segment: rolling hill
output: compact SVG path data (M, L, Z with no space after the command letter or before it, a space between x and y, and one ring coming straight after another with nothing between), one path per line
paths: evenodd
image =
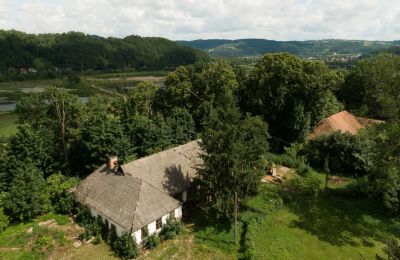
M281 52L287 52L305 57L321 57L338 54L341 55L355 55L364 54L400 45L400 41L394 41L390 42L386 41L374 41L352 40L323 40L301 41L278 41L262 39L243 39L233 40L211 39L209 40L177 41L180 44L202 50L208 53L212 56L221 57L235 57L258 56L266 53Z

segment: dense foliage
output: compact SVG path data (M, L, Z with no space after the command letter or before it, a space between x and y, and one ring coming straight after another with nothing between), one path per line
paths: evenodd
M391 119L400 120L400 56L387 54L383 54L359 61L355 67L351 69L349 74L347 75L345 83L338 93L339 98L344 102L347 108L355 111L360 115L367 116L372 118Z
M198 180L201 187L199 193L202 200L206 203L212 205L217 212L223 216L228 216L232 215L235 202L235 194L241 198L256 192L262 169L261 157L268 149L268 126L258 117L252 117L247 115L243 118L236 103L233 93L237 86L236 79L229 77L232 71L226 70L220 72L219 76L210 79L209 88L215 91L215 100L211 107L209 115L205 122L205 127L202 136L202 145L207 154L204 157L204 167L198 171L199 176Z
M120 69L168 69L183 65L191 64L201 60L206 60L207 56L202 52L162 38L150 37L130 36L120 39L111 37L107 38L75 32L71 32L59 34L42 34L36 35L13 31L6 31L0 30L0 72L4 79L21 79L39 77L56 77L60 69L64 70L68 68L76 71Z
M298 140L303 140L307 135L311 128L320 120L330 115L340 111L342 107L332 92L339 87L342 81L341 74L330 70L322 63L302 60L294 56L287 54L270 54L263 57L250 72L245 88L240 91L243 98L242 106L244 110L263 117L269 124L270 134L288 143Z
M299 153L305 156L309 164L317 169L324 170L326 159L329 158L328 167L332 173L356 176L360 176L365 175L371 162L366 151L368 144L368 140L362 136L357 136L347 133L334 132L336 133L327 136L323 135L313 140L309 140Z

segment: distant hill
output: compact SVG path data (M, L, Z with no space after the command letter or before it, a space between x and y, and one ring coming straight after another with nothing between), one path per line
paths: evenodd
M394 46L400 46L400 41L394 41L390 42L384 41L341 40L324 40L302 41L279 41L260 39L245 39L233 40L211 39L209 40L176 41L184 46L188 46L202 50L213 56L224 57L235 57L258 56L266 53L279 52L287 52L305 57L321 57L338 54L341 55L354 55L363 54Z
M122 39L113 37L105 38L98 36L85 34L77 32L71 32L59 34L28 34L21 32L12 30L8 31L0 30L0 73L11 69L34 68L40 69L55 68L55 67L64 69L69 68L76 70L99 70L131 68L140 69L159 69L172 68L182 65L191 64L208 58L207 54L199 50L187 46L183 46L175 42L163 38L151 37L129 36Z

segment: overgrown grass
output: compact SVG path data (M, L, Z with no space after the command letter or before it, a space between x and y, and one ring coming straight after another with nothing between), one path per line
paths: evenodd
M0 111L0 137L7 137L17 132L17 126L18 116L14 113L1 113Z
M140 256L140 259L225 259L238 259L240 255L238 254L239 244L234 242L234 234L233 223L226 221L214 219L211 213L207 212L195 207L191 207L184 210L186 215L182 233L180 234L174 239L162 242L156 249L146 252ZM242 226L238 225L237 235L240 235Z
M55 220L58 225L64 225L68 223L69 221L68 216L60 214L50 213L43 215L39 217L35 220L36 223L41 222L47 221L53 219Z
M68 243L66 237L66 233L60 229L56 228L51 228L47 226L42 226L38 223L44 221L51 219L55 219L56 223L60 225L64 225L68 222L68 218L66 216L54 214L47 214L29 223L21 224L8 227L4 231L0 233L0 259L41 259L52 252L55 248L59 248L64 246Z
M264 217L251 232L251 243L254 247L254 259L374 259L376 254L383 255L382 250L387 237L393 235L399 238L400 232L400 223L388 218L380 202L376 200L344 197L336 195L314 199L297 200L296 203L291 203L276 211L272 211L268 214L263 213ZM257 203L261 203L260 195L254 199Z

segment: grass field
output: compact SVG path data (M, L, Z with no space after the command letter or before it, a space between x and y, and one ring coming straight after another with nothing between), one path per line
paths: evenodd
M330 197L320 199L314 202L303 202L296 205L286 206L264 221L257 231L255 242L256 259L375 259L376 254L383 256L382 248L388 236L400 236L400 223L392 221L385 216L383 210L376 201L365 199L353 199L341 197Z
M13 134L17 131L17 125L16 125L18 118L16 114L14 113L0 113L0 137L7 137Z
M276 192L278 188L268 184L262 184L258 195L244 201L245 208L241 208L240 219L244 221L244 215L250 212L250 217L258 215L250 236L254 249L254 259L375 259L376 255L384 256L382 249L386 240L390 236L400 237L400 223L388 218L380 202L372 199L350 198L337 195L327 195L315 200L310 199L284 204L275 202L281 201ZM217 220L208 213L194 207L187 207L184 211L184 218L183 231L174 239L162 242L156 249L150 250L142 249L139 259L240 259L244 256L242 235L247 233L239 221L237 233L240 237L235 244L232 224ZM97 245L86 243L76 249L73 245L74 239L82 230L64 216L60 215L49 214L37 219L33 222L10 227L0 234L0 259L36 259L43 258L44 254L33 250L39 235L51 236L54 246L45 256L52 259L116 259L107 244L101 243ZM38 227L38 223L54 218L58 225L51 231ZM26 233L30 226L34 228L33 233Z

